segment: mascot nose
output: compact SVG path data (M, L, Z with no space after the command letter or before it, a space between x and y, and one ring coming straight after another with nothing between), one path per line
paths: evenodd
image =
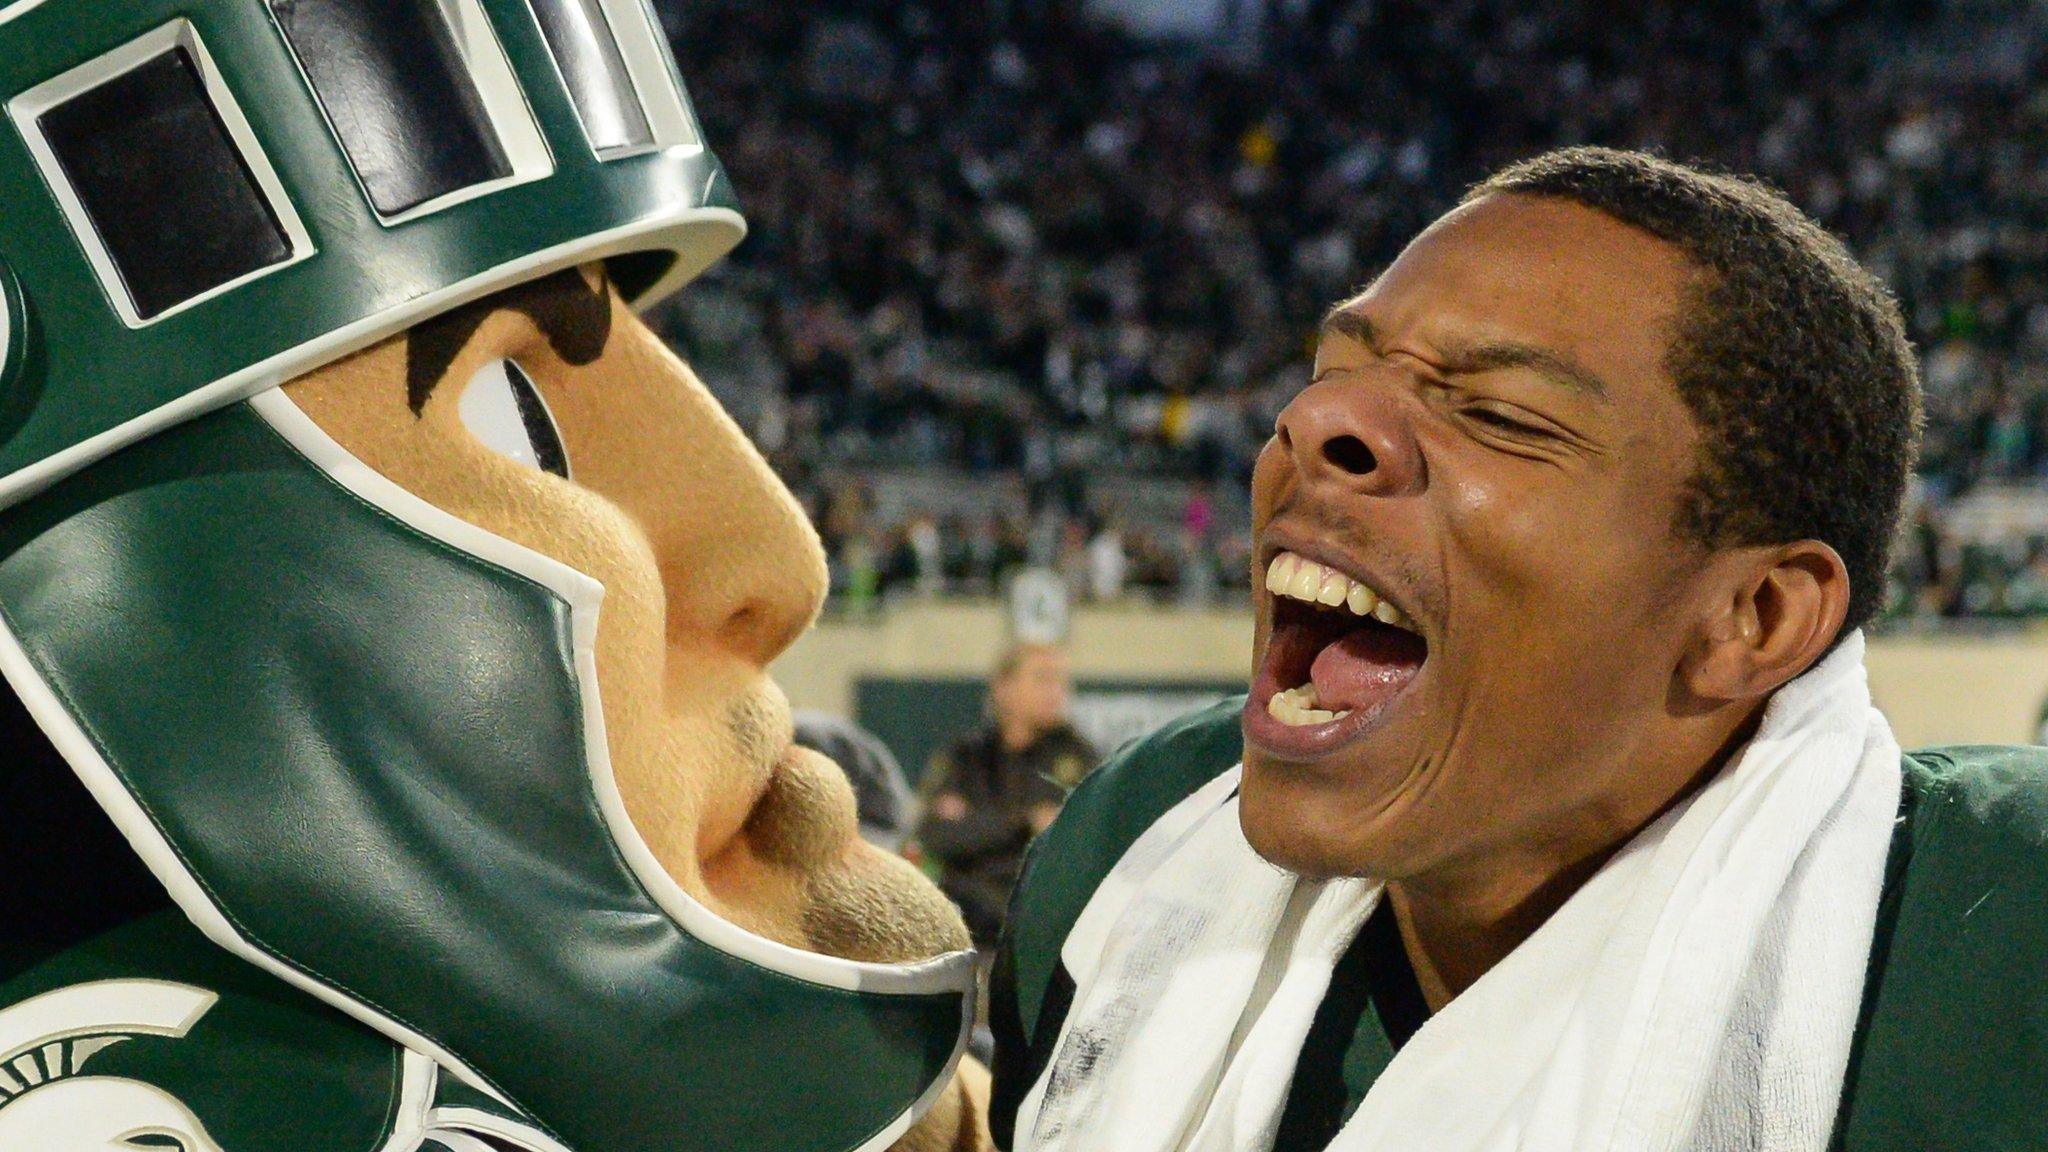
M714 498L692 499L685 495L668 502L673 521L655 536L668 610L668 638L671 646L697 647L709 636L722 650L752 665L765 667L801 635L822 606L828 583L824 551L801 506L742 435L699 438L697 469Z
M779 577L763 582L772 585L739 598L725 610L717 634L722 645L750 663L765 667L791 645L809 624L822 598L823 577L816 582L821 590L814 594L794 580Z

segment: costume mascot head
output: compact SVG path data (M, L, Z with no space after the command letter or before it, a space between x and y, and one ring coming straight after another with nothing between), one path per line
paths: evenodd
M396 1152L804 1152L976 1146L981 1122L955 1067L972 1012L973 965L957 915L912 867L859 841L850 789L830 761L791 748L788 706L764 669L813 619L825 587L821 549L794 501L699 381L636 317L738 244L745 226L644 0L0 0L0 668L15 698L0 710L0 1117L63 1147Z

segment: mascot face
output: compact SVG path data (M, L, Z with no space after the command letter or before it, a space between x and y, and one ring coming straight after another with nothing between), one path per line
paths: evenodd
M595 656L612 762L628 812L667 872L724 917L778 941L860 960L917 960L966 946L956 914L911 866L860 841L850 788L835 764L791 744L787 702L764 669L813 619L826 588L823 552L793 498L695 375L618 299L599 264L507 289L290 384L286 395L350 453L430 504L592 577L605 587Z
M572 1148L630 1152L872 1149L961 1119L951 1075L973 1016L973 964L957 914L914 869L859 840L850 786L830 761L792 749L787 704L764 670L814 618L825 584L819 545L791 498L702 384L635 316L738 244L745 225L644 0L0 0L0 660L0 670L34 724L174 902L214 944L527 1114Z

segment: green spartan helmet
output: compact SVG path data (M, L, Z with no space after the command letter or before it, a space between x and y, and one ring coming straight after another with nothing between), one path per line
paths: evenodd
M37 725L216 955L347 1015L342 1025L438 1070L538 1134L530 1143L575 1152L840 1151L887 1146L947 1082L972 1016L972 959L963 953L912 966L845 962L775 945L715 918L666 877L630 825L611 777L595 690L595 582L428 507L351 460L274 391L290 379L508 285L602 258L619 290L643 306L681 286L736 245L745 227L643 0L0 0L0 670ZM0 1010L27 978L0 966Z

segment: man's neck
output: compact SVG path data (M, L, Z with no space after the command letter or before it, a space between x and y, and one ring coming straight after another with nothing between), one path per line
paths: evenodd
M1601 810L1580 812L1582 827L1563 829L1533 848L1461 862L1386 885L1406 952L1431 1012L1439 1011L1533 934L1624 846L1653 821L1703 787L1754 733L1755 713L1730 730L1723 729L1716 742L1702 744L1710 753L1675 757L1673 765L1627 773L1625 778L1639 781L1659 778L1674 782Z
M1431 1013L1436 1013L1508 955L1544 923L1626 842L1625 838L1592 855L1553 870L1545 876L1491 890L1476 886L1440 888L1403 882L1390 882L1386 891L1396 916L1403 946Z

